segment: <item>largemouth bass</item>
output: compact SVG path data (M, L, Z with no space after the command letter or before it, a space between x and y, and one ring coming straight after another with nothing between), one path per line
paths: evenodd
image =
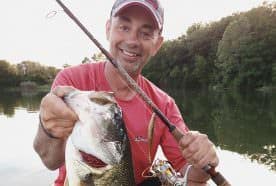
M65 160L67 175L65 185L72 186L130 186L135 185L130 145L125 126L122 117L122 112L115 100L112 93L107 92L85 91L74 90L64 97L64 100L71 109L75 111L79 118L73 129L72 133L69 137L66 145ZM84 161L80 151L93 156L105 163L106 166L98 168L90 166L89 164Z

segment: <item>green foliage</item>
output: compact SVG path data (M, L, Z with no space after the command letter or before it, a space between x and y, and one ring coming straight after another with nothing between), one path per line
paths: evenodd
M106 59L105 55L101 52L93 54L92 59L92 60L97 61L102 61L106 60Z
M8 62L4 60L0 60L0 85L7 86L12 86L16 85L18 77L17 76L15 67L13 66Z
M275 148L272 152L267 151L270 149L264 149L265 146L276 145L275 135L276 129L276 119L275 114L276 104L276 94L273 92L247 91L225 90L216 91L192 89L178 89L174 90L170 89L168 91L174 98L180 109L186 123L191 130L199 130L200 132L208 134L208 136L215 144L221 148L240 153L250 157L253 160L257 159L259 161L260 156L265 157L265 161L260 161L261 163L266 164L273 170L276 170Z
M3 87L15 87L20 85L20 82L27 81L35 82L35 83L40 85L44 84L48 84L51 83L59 70L54 67L50 67L44 66L36 62L28 61L24 61L16 65L12 65L8 62L4 60L0 60L0 86Z
M253 88L272 85L271 78L273 58L274 60L276 51L275 46L276 42L275 38L276 30L276 14L268 7L259 7L261 8L254 9L246 13L242 14L235 20L228 25L225 31L222 39L219 43L217 54L216 66L219 71L220 83L226 87L232 86L240 88Z
M82 61L81 63L83 64L91 62L89 61L91 60L87 57L85 57Z
M67 64L63 64L63 68L67 68L71 66L72 65L70 65L66 63ZM82 62L83 62L83 61L82 60Z
M208 78L209 74L210 68L209 69L210 66L204 57L200 56L196 55L198 56L195 56L195 68L193 72L194 76L198 83L199 82L202 86L204 85L208 85L209 81L209 76Z
M276 60L275 60L272 66L272 82L273 86L275 86L276 88Z
M185 62L188 55L188 52L186 48L181 44L183 43L181 39L179 37L179 39L172 41L168 41L164 43L160 50L150 61L145 67L143 71L144 74L150 79L161 86L176 86L179 82L183 75L182 68L181 68ZM168 54L168 53L173 55L170 56L166 54Z
M53 67L48 67L44 66L39 63L30 61L24 61L17 65L18 69L17 69L20 75L20 79L26 81L32 81L37 83L38 84L46 84L52 82L54 78L58 71L59 70Z
M275 12L276 3L264 4L247 12L235 14L224 18L219 21L206 24L197 23L188 28L187 33L174 40L166 41L156 56L152 58L143 71L144 75L162 87L215 87L223 87L228 88L233 87L243 89L249 89L267 86L275 86L275 80L276 38L276 10Z

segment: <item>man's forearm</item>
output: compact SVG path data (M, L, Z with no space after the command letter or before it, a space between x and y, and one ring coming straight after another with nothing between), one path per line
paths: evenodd
M33 143L33 146L35 150L39 155L45 166L49 169L54 170L58 168L64 163L65 159L65 150L66 140L62 139L57 139L51 138L45 134L45 133L41 127L42 126L39 126L38 131Z

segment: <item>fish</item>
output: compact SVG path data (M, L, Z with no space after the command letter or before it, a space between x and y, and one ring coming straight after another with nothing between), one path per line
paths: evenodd
M89 91L73 90L64 97L64 101L78 116L79 120L76 122L71 134L67 140L65 150L65 163L67 174L64 186L130 186L135 185L135 181L131 153L130 143L127 134L125 125L122 116L122 111L116 101L112 92L100 91ZM103 167L93 167L86 162L83 157L81 152L94 156L105 164L107 164Z

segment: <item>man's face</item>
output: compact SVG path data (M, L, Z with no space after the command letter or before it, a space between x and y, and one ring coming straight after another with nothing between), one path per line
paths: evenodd
M151 56L155 55L161 46L163 39L160 35L157 27L151 15L148 11L141 7L137 6L131 6L121 11L118 15L107 22L106 26L106 30L107 38L110 43L110 51L112 55L117 61L121 63L126 70L130 75L134 76L138 75Z

